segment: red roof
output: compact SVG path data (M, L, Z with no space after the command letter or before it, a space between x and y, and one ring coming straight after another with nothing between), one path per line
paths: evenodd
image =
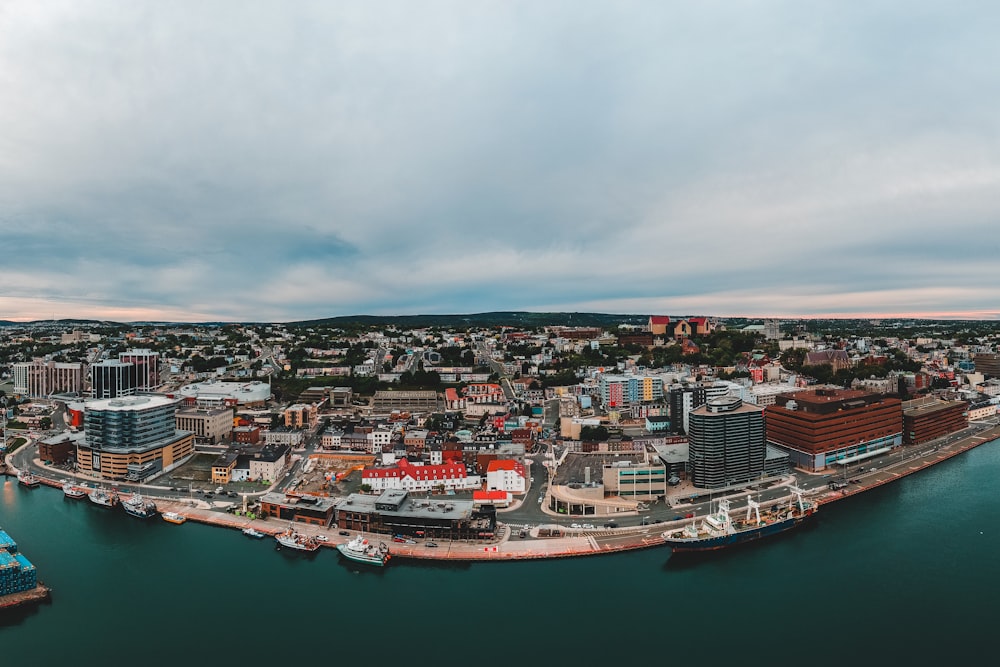
M650 324L657 325L670 325L670 316L650 316Z
M700 326L704 325L708 318L704 317L691 317L688 321L692 323L696 324Z
M508 459L496 459L489 462L486 473L504 470L514 471L522 477L525 476L524 466L520 463L516 461Z
M500 490L492 491L485 491L479 490L473 492L473 500L476 501L487 501L485 500L493 501L497 500L504 501L508 500L509 496L508 492Z
M416 466L411 464L405 459L401 459L397 467L391 468L370 468L362 471L362 479L402 477L408 477L419 480L458 479L468 477L464 464L450 462L439 465L428 465Z

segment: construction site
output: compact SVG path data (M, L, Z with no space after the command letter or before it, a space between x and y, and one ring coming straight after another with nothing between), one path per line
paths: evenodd
M295 481L293 490L299 493L329 494L335 492L339 494L356 491L361 485L361 470L375 462L375 457L369 454L353 453L326 452L309 455Z

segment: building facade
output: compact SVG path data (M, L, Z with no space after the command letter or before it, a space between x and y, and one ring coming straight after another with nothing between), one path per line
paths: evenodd
M727 396L713 399L706 404L693 410L689 416L689 452L692 483L697 487L711 489L753 481L760 478L763 472L766 453L764 409L752 404L746 404L737 397Z
M194 435L189 432L177 430L175 424L176 401L162 396L135 396L94 401L84 405L84 425L85 441L78 447L77 462L79 471L112 480L144 481L175 467L193 454Z
M886 451L901 444L903 427L901 402L899 398L860 390L849 390L834 388L819 388L780 395L775 398L775 404L767 407L765 414L768 441L790 453L792 465L810 471L822 470L831 465L851 463Z
M76 362L71 363L48 361L41 359L36 359L30 362L19 362L12 365L13 385L13 393L18 395L32 397L45 397L55 394L82 394L84 390L85 369L84 364Z
M904 444L920 444L966 428L968 424L968 403L961 400L949 401L933 398L925 398L905 402L902 407L903 437Z
M131 363L118 360L106 360L91 365L90 372L91 396L96 399L109 399L132 395L136 394L135 381L135 366Z
M134 349L119 353L119 362L130 363L134 366L134 384L137 392L152 392L161 384L159 372L159 352L152 351L147 349Z
M231 409L225 408L206 408L186 407L178 410L175 417L176 429L193 432L197 443L206 444L215 444L230 439L233 431L233 413Z

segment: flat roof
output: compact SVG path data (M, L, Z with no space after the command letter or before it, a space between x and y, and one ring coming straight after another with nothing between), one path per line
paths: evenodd
M94 400L86 402L84 406L86 410L115 411L136 411L173 405L177 403L177 399L156 395L139 395L116 398Z
M376 503L380 501L381 496L362 494L351 494L337 504L337 508L349 511L377 513L383 516L411 517L435 519L465 519L470 517L474 509L473 501L463 500L440 500L425 498L415 499L409 496L404 500L398 511L390 511L376 510Z

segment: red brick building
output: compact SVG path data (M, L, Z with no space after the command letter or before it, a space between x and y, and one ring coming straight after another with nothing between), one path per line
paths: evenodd
M925 398L908 401L903 404L903 420L904 442L908 444L919 444L968 427L968 403L962 400L948 401L932 398Z
M818 388L777 396L774 405L767 407L765 413L766 439L771 443L789 452L792 464L807 470L822 470L835 463L858 460L881 450L887 450L902 443L903 419L902 405L899 398L858 390Z

